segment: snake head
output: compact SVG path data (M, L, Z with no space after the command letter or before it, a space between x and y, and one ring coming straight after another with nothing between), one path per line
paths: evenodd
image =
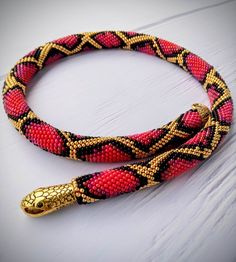
M74 191L73 184L72 183L68 183L68 184L59 185L46 187L41 187L32 192L22 199L21 203L21 207L26 214L32 217L38 217L43 216L75 202L76 202L76 199Z

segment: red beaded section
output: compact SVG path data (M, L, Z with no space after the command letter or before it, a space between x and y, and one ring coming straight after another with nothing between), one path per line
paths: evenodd
M169 164L169 167L165 170L163 172L161 176L161 178L165 181L171 180L172 179L180 175L189 169L192 168L200 162L199 160L187 160L179 158L177 159L171 159L168 164Z
M82 184L87 188L91 194L101 197L102 196L106 196L106 198L113 197L123 193L126 193L134 191L139 185L139 180L130 172L125 170L121 170L111 169L113 170L109 170L93 175L93 177L87 181Z
M208 64L202 59L196 55L191 53L186 57L185 63L186 61L187 66L191 73L198 81L202 81L204 78L206 74L209 70L210 69L210 65Z
M197 112L189 111L184 114L182 120L181 118L181 123L182 121L183 125L189 128L196 129L200 128L202 125L202 119L199 113Z
M151 55L155 55L155 51L154 51L149 43L148 43L143 46L137 48L137 51L147 54Z
M217 113L219 117L219 120L222 121L223 121L229 124L230 123L231 123L233 111L233 104L231 100L227 101L221 106L221 107L217 109Z
M113 34L109 32L104 32L106 33L100 33L95 36L95 38L98 42L99 43L108 48L118 47L119 46L121 42L119 38Z
M211 142L211 138L212 132L211 127L208 127L200 131L192 138L188 140L188 141L183 144L188 145L199 145L199 144L207 146L209 143L210 140Z
M53 63L57 61L58 60L59 60L64 56L61 54L56 54L52 56L51 56L46 60L45 61L45 65L48 65Z
M28 64L17 64L15 70L15 76L24 84L28 84L33 77L37 72L38 71L37 66L31 63L26 63Z
M36 145L52 153L57 154L61 154L64 149L63 142L62 138L60 137L55 128L45 123L33 123L34 122L31 123L25 127L25 136L32 142Z
M158 139L164 132L164 130L162 129L155 129L153 130L144 132L139 134L129 135L128 137L142 144L147 145L151 144L151 143L154 139Z
M94 154L85 155L85 157L86 161L95 162L115 162L128 161L132 159L130 155L124 152L116 147L112 145L107 144L107 145L102 146L101 149L96 150L96 148L93 153Z
M9 116L18 117L25 113L29 110L29 106L27 104L25 100L24 94L23 94L22 90L18 89L11 89L13 90L9 90L9 91L5 96L4 94L3 100L4 108L6 112Z
M211 86L207 91L210 101L211 104L213 104L215 100L219 98L221 95L216 89L214 86Z
M76 35L71 35L69 36L63 37L53 41L53 43L59 44L60 45L64 45L69 48L70 48L74 47L77 43L78 39Z
M161 49L165 55L169 55L180 52L180 51L184 49L180 46L170 42L166 40L160 39L158 39L158 42L161 48Z

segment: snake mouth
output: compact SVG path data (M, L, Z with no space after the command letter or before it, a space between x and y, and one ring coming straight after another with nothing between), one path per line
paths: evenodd
M35 208L26 207L22 209L24 210L24 211L27 215L32 216L38 216L43 213L44 213L44 210Z

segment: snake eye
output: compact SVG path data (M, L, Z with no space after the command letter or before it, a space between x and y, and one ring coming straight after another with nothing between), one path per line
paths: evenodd
M43 206L43 202L38 202L37 205L38 208L42 208Z

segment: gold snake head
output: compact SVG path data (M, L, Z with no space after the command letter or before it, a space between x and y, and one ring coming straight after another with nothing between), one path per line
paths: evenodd
M32 217L38 217L43 216L57 210L58 209L76 202L76 196L75 198L74 188L72 183L67 183L69 184L64 184L60 185L45 187L41 187L32 192L22 199L21 203L21 207L26 214Z

